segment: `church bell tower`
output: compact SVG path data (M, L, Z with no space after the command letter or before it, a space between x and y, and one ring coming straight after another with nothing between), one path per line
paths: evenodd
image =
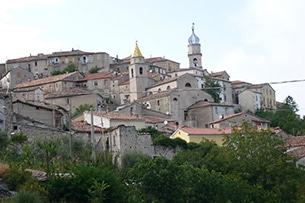
M202 59L201 46L199 42L199 37L196 36L194 32L194 22L192 25L192 33L188 40L188 49L189 67L192 68L202 68Z

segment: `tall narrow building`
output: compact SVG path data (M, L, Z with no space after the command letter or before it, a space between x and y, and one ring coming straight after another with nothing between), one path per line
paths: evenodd
M199 37L196 36L194 32L194 24L193 22L192 29L192 35L189 37L188 42L188 52L189 64L189 68L202 68L202 59L201 46L199 42Z
M129 69L130 87L130 101L132 102L137 99L146 95L146 94L145 90L148 84L148 78L147 74L149 67L147 63L145 61L139 48L137 42L135 48L135 49L130 61Z

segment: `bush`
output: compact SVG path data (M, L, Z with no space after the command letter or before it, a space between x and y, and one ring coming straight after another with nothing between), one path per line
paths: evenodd
M15 167L13 167L6 171L3 175L4 182L6 182L8 186L8 189L14 191L18 191L21 186L25 183L32 178L30 172L27 172L21 169L19 169Z
M24 191L20 192L14 199L14 202L17 203L41 203L43 202L41 198L35 194L30 192Z

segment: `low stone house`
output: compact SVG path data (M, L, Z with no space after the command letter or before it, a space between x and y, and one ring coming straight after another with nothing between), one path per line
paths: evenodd
M180 148L172 149L174 148L168 148L161 146L154 146L150 134L143 133L138 133L137 129L133 126L120 125L104 133L102 137L97 144L97 153L101 154L105 151L108 151L112 153L112 159L113 163L117 163L119 167L122 167L122 159L124 155L130 152L137 151L149 156L153 158L157 156L166 158L171 159L175 156L177 152L181 150Z
M32 81L33 79L33 73L30 72L20 67L17 67L7 72L1 77L0 82L0 87L4 89L12 89L16 86L15 85L25 82Z
M88 111L84 111L84 121L88 123L89 125L92 122L94 126L97 126L102 128L106 128L115 127L119 125L134 126L136 129L140 129L145 128L145 119L142 117L136 114L131 115L127 115L114 112L109 113L93 112L92 113ZM93 118L93 122L91 120L91 115Z
M232 105L221 104L212 102L209 102L201 100L188 107L188 108L184 113L185 125L198 128L208 128L210 122L214 121L229 115L234 114L234 106Z
M63 129L64 125L68 119L68 113L65 109L61 107L56 105L52 105L44 103L25 102L23 101L17 100L13 102L13 112L22 116L28 118L39 121L49 126L53 126L59 128L59 129Z
M257 126L259 128L268 129L270 125L270 121L264 119L252 114L244 112L240 112L240 113L233 114L225 116L224 117L209 123L209 126L212 128L229 128L240 125L244 122L248 122L249 124L253 126Z
M102 111L103 103L103 97L98 93L92 93L92 92L77 88L73 88L66 91L59 91L51 93L45 95L45 100L47 103L54 104L58 105L67 110L71 110L72 115L77 107L78 108L80 105L85 104L93 105L94 109L96 109L100 111Z
M224 135L228 135L232 133L232 129L230 128L225 129L209 128L197 128L185 127L181 127L176 130L176 131L169 137L173 139L176 138L180 138L184 140L188 143L192 142L197 143L199 143L205 140L208 140L213 141L217 143L217 145L222 146L223 144L223 139Z

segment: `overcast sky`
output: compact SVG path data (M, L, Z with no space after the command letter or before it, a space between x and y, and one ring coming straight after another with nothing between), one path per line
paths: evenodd
M191 34L191 25L195 22L195 34L200 38L201 48L203 55L203 66L210 72L226 70L233 80L241 80L254 83L289 81L305 79L305 0L196 0L127 0L85 0L3 0L0 4L0 63L4 63L8 59L16 58L43 53L47 54L56 51L67 51L73 48L93 52L101 51L122 58L132 54L136 39L145 58L160 56L179 62L182 68L188 68L187 48L188 38ZM305 114L305 82L297 82L271 85L276 91L277 101L283 101L288 94L293 97L299 106L301 116Z

